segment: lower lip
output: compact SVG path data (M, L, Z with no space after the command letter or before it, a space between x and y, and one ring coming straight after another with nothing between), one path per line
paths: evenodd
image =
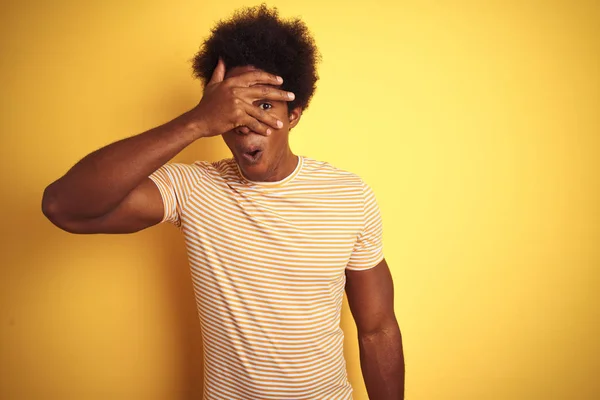
M263 153L263 151L260 151L253 156L247 153L242 153L242 155L243 159L249 163L257 163L258 161L261 157Z

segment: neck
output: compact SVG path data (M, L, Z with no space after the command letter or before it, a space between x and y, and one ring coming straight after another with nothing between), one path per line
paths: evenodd
M248 171L243 171L247 179L257 182L276 182L284 179L290 175L296 168L299 161L297 156L288 147L287 151L281 155L276 159L274 159L272 165L268 166L264 174L253 174Z

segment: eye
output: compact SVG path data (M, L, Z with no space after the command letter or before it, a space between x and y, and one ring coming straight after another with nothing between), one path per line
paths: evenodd
M273 107L272 104L264 102L262 102L257 106L263 110L268 110L272 108Z

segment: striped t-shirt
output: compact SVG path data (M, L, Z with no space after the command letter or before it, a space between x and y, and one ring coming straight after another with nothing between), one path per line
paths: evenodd
M348 381L343 351L343 333L340 327L340 315L345 284L345 270L364 270L374 267L383 259L381 218L373 191L357 175L338 169L327 163L300 156L295 171L279 182L253 182L244 177L233 158L212 163L200 161L192 164L166 164L150 176L160 190L165 210L164 219L178 226L184 234L202 329L204 356L204 399L352 399L352 389Z

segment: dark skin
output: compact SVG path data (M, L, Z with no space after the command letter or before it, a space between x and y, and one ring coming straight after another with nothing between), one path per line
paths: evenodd
M363 376L370 400L396 400L404 398L405 369L401 334L394 310L394 294L392 278L385 258L374 268L364 271L356 271L346 270L346 293L351 311L357 326L361 366Z
M248 69L225 79L225 67L221 60L211 79L206 86L202 99L196 107L167 123L135 136L113 143L86 156L69 170L66 174L45 189L42 201L42 210L51 222L65 231L82 234L95 233L132 233L155 225L161 221L164 212L160 192L148 176L171 159L189 145L202 138L220 135L231 138L234 134L240 137L229 141L230 146L244 141L243 135L268 138L278 135L284 137L286 142L289 128L297 123L301 110L294 110L289 114L296 119L278 119L281 113L273 115L256 106L256 102L285 102L293 100L293 94L276 88L283 83L281 79L263 71ZM271 156L286 149L280 139L265 145L265 153L258 164L248 168L241 166L242 171L252 180L279 180L285 177L293 160L290 155L286 158ZM234 156L240 157L239 149L233 148ZM282 159L287 162L275 165Z
M169 122L138 135L113 143L86 156L69 170L66 174L45 189L42 201L42 210L49 220L65 231L82 234L99 233L133 233L157 224L162 220L164 210L160 192L148 176L192 143L202 138L221 135L238 163L245 177L254 181L277 181L286 177L296 168L298 160L289 147L289 131L298 124L302 111L301 107L289 110L287 102L293 100L293 94L280 89L282 79L250 66L236 67L226 71L225 64L220 60L199 104L191 110ZM352 313L357 325L362 371L369 395L372 400L402 399L404 390L404 364L401 337L393 306L393 283L387 264L385 260L368 271L346 271L346 291Z
M253 103L261 112L272 116L282 122L281 127L273 130L273 134L266 136L254 133L247 127L240 127L226 132L222 136L237 162L245 177L254 181L278 181L292 173L297 166L298 158L291 150L289 144L289 131L298 124L302 111L301 106L289 111L287 102L279 100L271 101L260 99ZM224 74L225 79L240 76L257 69L251 66L233 67ZM252 150L262 153L257 161L244 157L244 153ZM265 92L278 88L280 85L256 85L255 87ZM215 73L219 74L224 70L224 66L220 60Z

